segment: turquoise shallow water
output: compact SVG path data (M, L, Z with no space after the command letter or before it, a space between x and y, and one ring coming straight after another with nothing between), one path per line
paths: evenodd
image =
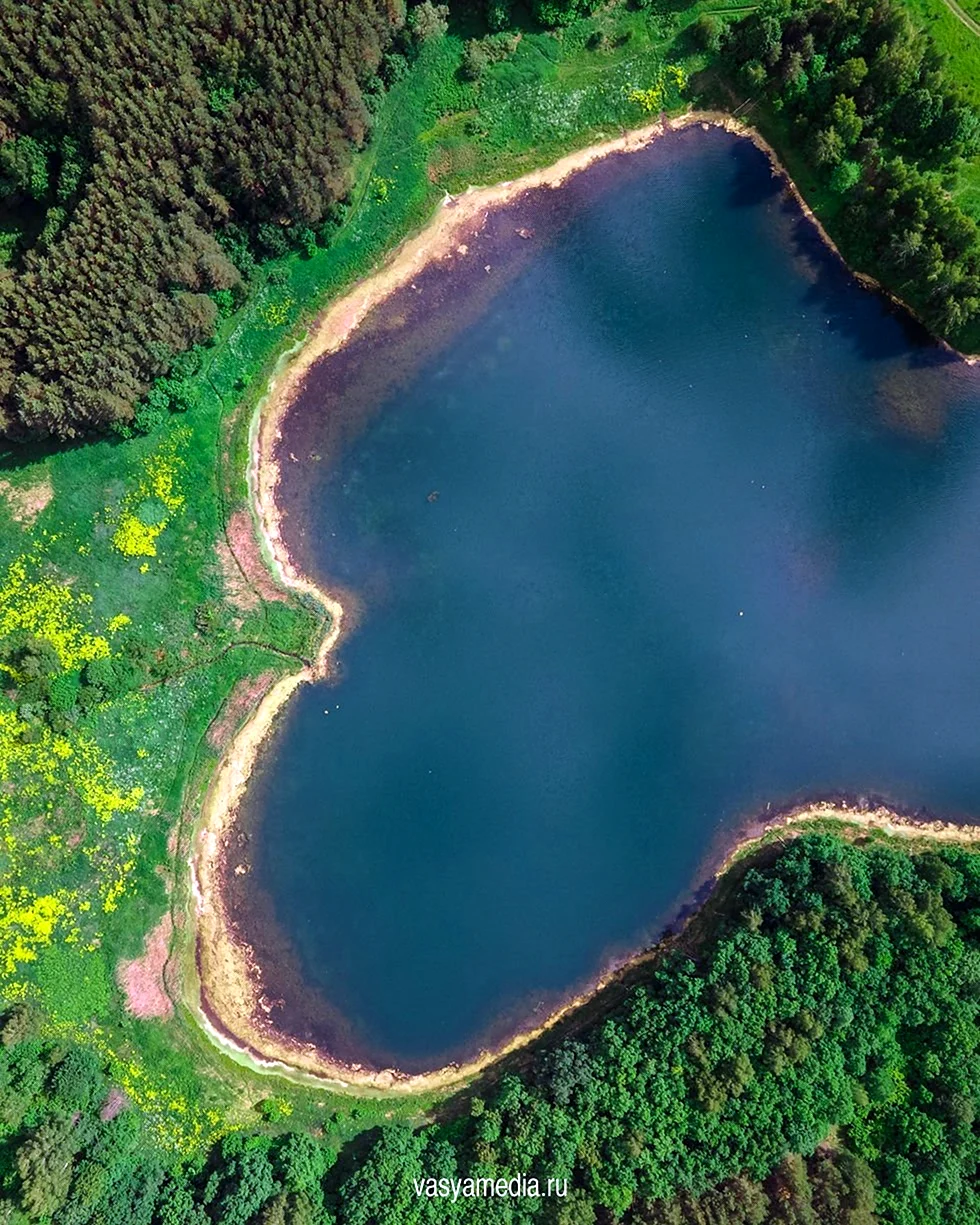
M466 255L434 269L386 306L344 354L320 363L283 431L286 538L303 568L351 594L358 625L341 643L335 680L299 692L265 749L246 805L252 873L231 883L234 914L265 965L282 1027L346 1057L422 1069L504 1033L654 934L690 893L711 850L760 809L833 793L881 797L955 819L980 810L980 381L857 285L822 246L752 144L721 132L692 130L599 165L555 192L538 192L491 218Z

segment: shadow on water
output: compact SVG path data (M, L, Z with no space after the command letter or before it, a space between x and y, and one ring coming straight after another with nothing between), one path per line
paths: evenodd
M845 339L865 361L886 363L900 357L914 370L944 367L959 360L936 343L912 315L875 290L855 294L855 278L841 258L827 245L815 223L803 215L784 174L773 172L767 155L748 140L735 140L716 128L706 133L694 127L671 133L645 151L596 170L596 180L590 183L592 208L575 210L575 192L585 193L585 186L572 182L559 202L548 208L547 224L556 230L571 226L580 256L561 262L570 288L578 289L604 338L619 360L642 362L650 346L665 339L667 329L696 327L695 319L679 318L670 299L665 274L678 275L681 269L668 261L673 252L665 252L664 277L650 276L648 237L631 229L615 203L625 192L646 193L650 199L664 201L671 191L673 166L688 171L691 162L704 161L704 174L711 173L710 160L722 149L730 178L723 206L725 211L778 212L789 249L804 269L808 287L799 300L807 312L820 313L828 331ZM733 282L726 288L719 284L717 308L721 317L739 311L737 260L712 245L720 214L690 217L690 256L733 263ZM907 427L917 414L907 402L900 420ZM659 318L665 335L649 334L649 320ZM935 401L918 416L935 422ZM669 147L673 164L665 165L659 154ZM605 189L595 186L603 172L608 181ZM746 285L746 307L755 287ZM631 348L623 339L636 339Z
M728 206L733 209L758 208L781 194L785 189L785 180L779 175L771 171L767 156L748 141L743 141L732 147L730 153L733 170L732 178L727 198ZM761 160L770 170L769 174L761 172Z
M555 1049L588 1033L596 1033L597 1023L619 1010L636 990L649 985L671 955L698 960L700 944L706 931L710 935L712 918L736 892L748 871L771 865L782 852L784 844L778 841L762 844L727 869L722 886L712 868L682 902L651 943L646 954L632 956L601 988L532 1041L496 1060L472 1082L439 1103L433 1112L434 1120L444 1125L470 1113L474 1099L487 1096L506 1076L547 1077L549 1056ZM748 829L738 836L729 835L715 847L716 864L720 862L732 844L757 831ZM842 797L827 797L828 802Z
M801 213L797 202L788 190L786 177L780 175L772 180L784 190L782 213L791 222L794 248L797 256L805 260L810 271L811 284L805 298L806 305L819 310L826 318L830 330L845 337L867 361L886 361L903 356L910 368L919 369L960 364L957 356L934 341L925 327L907 310L890 300L885 293L870 286L864 294L855 294L855 277L842 258L829 248L816 223ZM890 320L894 326L882 326L883 317Z
M884 361L909 352L909 363L915 367L956 362L956 357L934 343L927 330L908 312L890 302L884 294L871 290L863 297L854 294L854 276L842 259L829 248L816 223L801 212L785 173L772 171L768 176L760 172L760 163L769 157L745 140L731 149L731 157L734 169L728 200L730 207L736 209L755 209L782 196L781 212L792 225L792 238L796 254L805 260L812 271L812 282L804 301L809 308L817 308L825 315L828 327L856 345L862 357L870 361ZM880 326L883 313L894 319L896 326L892 328Z

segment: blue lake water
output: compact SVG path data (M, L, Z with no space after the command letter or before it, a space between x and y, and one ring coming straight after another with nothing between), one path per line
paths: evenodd
M491 216L464 254L436 266L386 305L343 353L320 362L285 426L281 448L286 538L301 567L348 597L356 625L339 646L336 678L298 693L265 748L246 805L252 873L232 882L232 907L281 1001L277 1024L344 1057L420 1070L466 1052L539 1014L611 958L653 937L688 894L712 848L759 810L827 794L872 795L955 819L980 813L980 380L855 282L819 241L761 155L747 140L698 128L597 165L556 191L540 191Z

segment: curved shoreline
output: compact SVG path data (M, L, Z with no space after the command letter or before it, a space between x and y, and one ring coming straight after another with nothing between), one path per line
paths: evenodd
M876 832L884 836L980 848L980 825L958 825L950 822L909 817L883 805L867 809L836 801L800 805L770 820L751 822L691 893L697 903L682 907L676 920L666 925L658 940L603 970L586 988L552 1011L542 1022L518 1031L510 1040L461 1063L451 1063L428 1072L408 1074L393 1068L375 1070L340 1062L312 1044L304 1044L277 1033L273 1026L258 1023L254 1013L240 1016L234 1033L217 1014L211 999L202 999L199 1019L211 1039L225 1051L256 1070L286 1075L297 1080L349 1091L375 1091L417 1094L459 1087L502 1058L530 1044L641 965L656 960L681 937L737 861L777 833L795 837L828 820L850 828L858 835ZM244 998L255 998L255 983L247 978Z
M842 257L767 143L757 132L722 112L690 112L673 121L653 123L613 140L593 145L515 181L469 190L455 199L448 197L422 231L396 248L381 267L328 307L306 338L285 355L252 417L249 433L248 486L263 556L278 581L286 588L317 601L330 620L313 664L281 678L265 695L229 745L209 786L192 846L190 864L199 999L191 1003L207 1034L228 1053L256 1068L346 1089L415 1092L441 1090L471 1078L501 1057L529 1043L636 965L656 957L664 947L664 939L605 970L586 990L563 1003L543 1021L469 1061L415 1074L340 1062L322 1050L278 1032L269 1018L274 1004L261 993L261 972L248 945L238 939L225 909L222 878L225 846L236 820L238 808L262 744L290 696L301 685L323 676L344 624L344 610L340 602L297 569L285 545L276 494L280 473L276 451L283 421L314 362L342 347L367 314L432 262L454 254L472 231L481 227L489 211L537 187L558 186L570 176L610 154L641 150L665 132L694 125L716 126L748 139L764 152L803 212L838 258ZM805 805L743 833L701 886L714 885L738 856L773 831L827 818L898 835L968 843L980 842L980 827L917 821L884 807L865 812L842 803ZM873 278L851 271L863 286L882 291ZM946 341L937 341L949 351L956 352Z

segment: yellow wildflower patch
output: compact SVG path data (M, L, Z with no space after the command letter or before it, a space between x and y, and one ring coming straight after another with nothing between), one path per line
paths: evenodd
M73 670L92 660L110 656L109 644L105 638L87 632L76 615L77 606L91 601L74 594L68 586L38 573L40 558L25 553L9 564L4 581L0 586L0 640L18 632L24 632L50 643L56 652L63 669Z
M0 782L17 781L22 797L39 794L39 782L73 791L89 806L104 824L116 814L135 811L143 795L143 789L136 786L124 792L115 784L109 759L93 738L79 729L72 729L62 737L44 727L35 740L23 739L30 726L13 711L0 711Z
M270 327L281 326L287 322L289 318L290 308L295 300L291 298L286 298L279 302L269 304L264 310L263 315L266 322Z
M668 77L673 80L679 90L682 90L686 87L688 78L684 68L677 64L670 64L666 66L665 71Z
M645 113L649 114L658 110L663 106L664 94L661 86L655 86L645 90L637 89L630 90L629 101L638 104Z
M148 556L156 556L156 539L163 531L167 524L166 518L158 523L150 525L145 524L133 514L126 513L122 517L112 539L113 546L122 554L129 557Z
M628 94L629 101L638 104L646 114L651 114L662 109L667 101L668 85L673 84L679 92L684 89L687 83L687 77L683 68L676 64L669 64L661 67L656 81L651 87L644 89L631 89Z
M177 485L177 477L183 465L177 455L177 448L180 443L186 441L190 436L189 429L182 429L175 434L172 439L153 455L148 458L145 464L145 484L141 486L142 496L156 496L172 515L183 507L185 500Z
M0 887L0 973L6 976L16 973L20 963L36 960L39 949L50 944L56 929L70 914L69 904L73 895L63 889L56 893L39 896L24 887L16 888L6 885Z
M157 540L175 514L183 508L185 499L179 488L179 477L184 464L177 454L179 445L191 434L188 429L177 430L155 453L145 459L139 483L124 498L112 543L115 550L128 557L153 557L157 555ZM159 509L151 520L147 521L146 503L153 501L159 503ZM140 573L146 572L141 565Z

